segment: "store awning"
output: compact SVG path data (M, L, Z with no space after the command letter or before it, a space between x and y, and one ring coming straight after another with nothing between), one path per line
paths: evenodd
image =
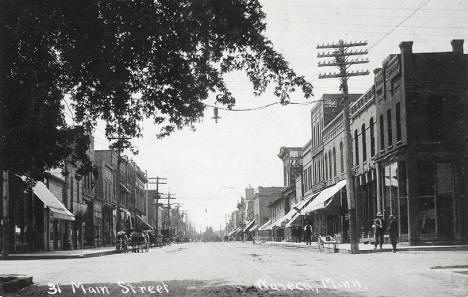
M131 193L129 189L122 183L120 183L121 187L128 193L130 194Z
M301 210L306 206L307 206L310 201L320 193L318 192L319 193L315 193L308 196L304 199L300 201L293 207L291 209L287 214L280 219L279 224L283 225L284 223L286 228L290 228L292 224L297 218L299 215ZM278 224L278 222L274 224Z
M258 230L261 225L262 224L258 223L256 224L252 227L250 228L250 232L254 232Z
M331 203L332 199L336 193L337 193L343 188L346 186L346 180L342 180L336 184L323 190L312 202L302 209L300 213L304 215L308 213L312 212L316 210L325 208Z
M136 215L137 219L137 221L141 221L139 222L145 227L141 229L147 230L151 230L154 229L151 225L146 222L145 221L140 215Z
M44 183L38 181L34 187L33 186L33 191L36 196L44 203L44 206L48 208L53 214L54 218L72 221L75 221L75 217L53 194L46 186ZM24 177L20 177L25 181L27 179Z
M244 231L244 232L248 232L250 228L254 225L255 221L253 220L247 223L245 228Z
M269 220L264 224L260 227L257 229L260 231L271 230L271 229L270 225L272 224L272 220L271 219Z

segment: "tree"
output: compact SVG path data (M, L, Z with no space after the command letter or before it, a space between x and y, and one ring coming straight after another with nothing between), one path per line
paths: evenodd
M263 34L266 26L265 17L258 0L133 0L66 0L60 1L2 0L0 8L1 67L0 114L1 121L0 167L41 179L44 170L58 166L67 155L77 160L86 159L87 144L82 134L90 133L99 119L106 121L106 136L137 137L141 135L140 121L150 117L161 129L156 137L163 137L185 126L191 126L202 117L205 109L204 101L210 93L215 93L218 102L229 107L235 106L235 99L224 83L223 74L242 69L251 81L256 95L263 93L269 85L273 85L275 94L282 103L288 103L290 93L300 88L308 98L313 88L302 76L298 76ZM76 113L76 124L71 126L66 123L63 102L64 96L69 96ZM71 144L77 144L74 150L70 148Z

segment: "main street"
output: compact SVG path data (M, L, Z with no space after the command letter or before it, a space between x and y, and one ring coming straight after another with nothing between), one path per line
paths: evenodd
M434 251L389 253L388 252L356 255L320 253L314 249L277 247L266 244L255 245L250 242L224 242L222 243L187 243L151 249L148 253L118 254L93 258L62 260L41 260L3 261L0 266L0 274L15 273L33 276L35 285L12 295L15 296L50 296L58 287L48 288L49 283L60 284L60 291L54 296L81 296L90 295L131 296L152 296L156 295L173 296L373 296L468 296L468 251L435 252ZM72 284L77 284L74 294Z

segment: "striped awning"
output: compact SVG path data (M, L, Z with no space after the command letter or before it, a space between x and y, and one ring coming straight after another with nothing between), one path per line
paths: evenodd
M39 181L38 181L33 188L33 192L44 204L44 206L50 210L54 218L72 221L76 221L74 215L64 206L62 202L57 199L51 191L47 188L45 184ZM21 178L24 182L27 178L23 176Z

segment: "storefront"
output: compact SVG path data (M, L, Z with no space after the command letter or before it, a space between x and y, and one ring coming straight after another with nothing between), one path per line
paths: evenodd
M317 234L334 236L340 242L347 242L348 238L349 222L346 215L347 206L346 199L346 180L343 180L321 191L301 212L301 214L309 214L312 224L314 233Z
M59 250L66 248L69 239L67 236L66 227L69 222L75 220L74 216L43 182L36 182L35 186L30 190L25 189L25 177L21 177L12 176L10 179L10 214L9 251L12 253L19 252Z
M390 215L396 216L399 224L400 241L408 241L408 234L413 234L412 244L421 244L435 241L448 243L463 240L462 232L460 199L457 189L457 168L453 162L434 159L420 159L409 164L402 159L386 163L381 168L382 208L385 219ZM408 195L408 189L413 188L413 195Z

